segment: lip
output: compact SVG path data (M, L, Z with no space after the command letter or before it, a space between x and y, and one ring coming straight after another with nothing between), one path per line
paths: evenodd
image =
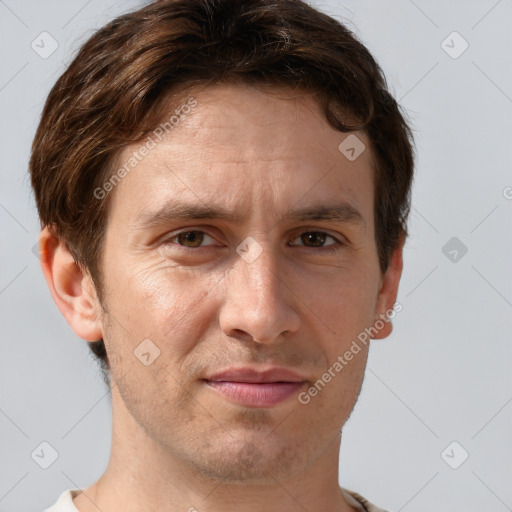
M288 399L304 386L307 381L305 377L289 369L280 367L271 367L263 371L247 367L241 368L231 368L214 374L204 379L207 385L228 399L238 404L250 407L270 407Z
M230 368L204 378L209 381L227 381L253 383L288 382L305 382L307 378L294 371L284 367L273 366L262 370L250 367Z

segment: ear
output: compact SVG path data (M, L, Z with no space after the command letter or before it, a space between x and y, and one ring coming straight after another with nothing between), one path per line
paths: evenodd
M385 325L380 329L375 329L378 333L372 336L373 339L383 339L387 337L391 334L393 327L391 319L384 320L387 311L389 313L393 310L396 300L403 267L403 247L405 243L405 236L402 236L398 245L393 253L386 271L382 278L379 293L377 298L374 325L380 320L377 326Z
M101 313L100 303L97 298L95 287L89 274L84 274L77 265L65 242L54 236L46 226L39 235L39 251L41 266L51 294L58 308L77 336L87 341L96 341L102 338Z

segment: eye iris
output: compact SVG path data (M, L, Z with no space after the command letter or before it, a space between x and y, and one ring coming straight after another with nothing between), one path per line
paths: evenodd
M306 245L308 244L305 242L313 242L313 245L314 246L322 246L325 241L326 235L326 234L318 232L308 232L310 233L305 233L301 235L302 242ZM317 244L314 243L315 241L320 242Z
M183 232L178 235L178 240L180 244L186 245L187 242L190 242L192 247L196 247L200 245L203 240L203 233L196 231L192 231L188 232Z

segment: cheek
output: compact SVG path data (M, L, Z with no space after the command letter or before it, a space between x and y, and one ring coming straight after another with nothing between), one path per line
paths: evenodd
M201 273L194 269L184 269L172 264L167 260L159 259L153 263L139 264L116 271L109 284L111 290L109 305L112 314L129 333L122 330L119 334L124 338L129 337L135 345L147 337L154 342L162 352L163 358L167 363L180 359L194 347L207 325L213 321L214 308L212 291L222 276L221 272Z
M374 291L375 285L373 276L368 275L363 266L348 260L335 268L327 269L320 267L306 271L302 268L298 270L293 267L285 279L288 286L297 300L297 307L303 312L304 318L308 317L324 331L327 339L332 339L332 349L342 345L371 323L373 316L376 296Z
M334 357L325 369L324 373L319 375L317 380L299 396L299 412L303 415L306 422L308 431L328 433L340 428L347 420L356 403L361 390L367 358L368 349L363 347L350 361L345 361L345 364L334 365ZM339 354L343 355L344 351L340 349Z

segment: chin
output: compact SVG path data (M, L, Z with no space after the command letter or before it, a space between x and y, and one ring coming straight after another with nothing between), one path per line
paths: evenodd
M269 437L269 432L264 428L260 433L256 432L252 435L240 431L240 437L227 434L224 447L221 442L208 441L208 445L201 448L198 452L202 454L201 461L195 460L195 469L204 475L212 479L235 483L250 482L254 484L264 484L275 483L276 479L283 480L307 467L307 454L304 450L304 445L291 439L283 440L285 444L279 444L280 438L275 436Z

